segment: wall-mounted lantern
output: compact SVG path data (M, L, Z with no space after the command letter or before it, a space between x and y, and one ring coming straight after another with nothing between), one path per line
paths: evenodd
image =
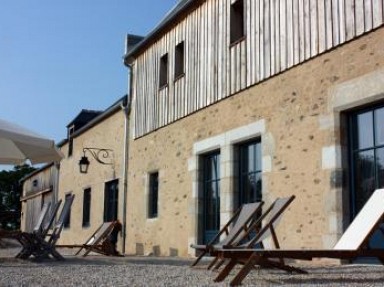
M114 164L113 151L112 149L108 149L92 148L85 147L84 149L83 147L83 155L79 161L79 163L80 173L84 173L85 175L88 171L88 167L89 169L90 162L87 156L86 157L86 152L89 152L96 161L101 164L106 165L112 165Z

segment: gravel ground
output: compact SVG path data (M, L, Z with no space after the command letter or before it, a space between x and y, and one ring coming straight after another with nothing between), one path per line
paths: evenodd
M38 263L37 262L20 260L13 258L18 251L18 247L14 246L10 248L0 248L0 286L227 286L233 275L220 285L212 282L217 273L206 270L202 267L195 269L189 268L190 260L175 258L143 257L108 257L100 256L76 257L68 254L72 253L65 250L59 250L66 255L66 261L62 262L51 260ZM346 265L340 266L307 267L308 275L292 275L276 270L254 270L243 282L243 286L372 286L384 286L384 267L380 265Z

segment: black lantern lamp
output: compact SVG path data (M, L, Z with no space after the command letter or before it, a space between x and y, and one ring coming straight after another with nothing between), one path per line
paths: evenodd
M96 161L101 164L106 165L112 165L114 164L113 157L113 150L109 149L92 148L88 148L86 147L84 148L83 149L83 155L79 161L79 162L80 173L87 173L89 168L90 162L88 158L84 153L89 152Z
M88 157L85 156L85 153L81 158L79 162L80 173L84 173L84 174L88 172L89 164L90 166L90 160L89 162Z

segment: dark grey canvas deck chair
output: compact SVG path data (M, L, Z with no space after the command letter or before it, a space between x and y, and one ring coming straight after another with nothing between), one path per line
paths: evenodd
M26 259L30 257L30 256L34 256L36 260L39 260L47 258L52 257L58 260L64 260L64 258L60 253L56 251L56 241L60 238L61 232L64 226L65 221L69 213L74 199L74 195L72 195L68 197L67 196L64 204L58 219L53 227L52 231L44 236L37 234L29 234L28 252L18 258Z
M253 222L248 231L244 236L241 242L242 243L232 247L230 246L223 246L215 250L216 259L219 261L214 269L218 269L223 263L224 265L226 259L219 255L219 251L224 249L239 248L243 249L252 247L254 248L263 249L265 240L271 237L272 243L272 247L276 249L280 249L280 245L275 231L277 226L280 222L282 218L285 211L289 206L295 198L295 196L288 197L282 198L277 198L262 214L257 220ZM243 239L248 239L245 243Z
M71 248L79 248L75 255L80 255L81 251L85 250L83 257L87 256L90 252L94 252L105 255L109 256L116 255L112 253L108 247L108 238L115 226L115 222L105 222L100 226L99 226L95 232L86 240L84 244L72 245L59 245L56 247Z
M44 204L37 221L35 226L31 232L24 232L20 233L17 239L23 246L22 250L16 255L16 259L17 258L29 257L30 251L33 245L34 237L37 236L44 238L47 234L52 226L54 220L57 214L59 208L61 204L62 200L60 200L53 205L49 216L47 216L51 203L49 202Z
M191 247L201 252L199 256L196 259L190 266L196 266L201 259L206 255L215 256L214 251L216 249L225 246L236 246L244 237L252 223L256 219L257 215L261 212L262 202L256 202L242 205L220 231L215 236L210 242L205 245L192 244ZM207 268L209 269L214 265L217 260L216 257ZM224 239L220 241L220 237L225 235Z
M326 258L350 260L360 257L367 257L376 258L384 265L384 249L369 249L369 241L374 233L378 230L384 219L384 189L380 189L375 191L352 222L334 247L333 249L313 250L258 250L250 248L241 250L235 249L220 250L219 255L222 258L229 258L230 262L215 279L216 282L222 281L229 273L237 262L244 261L244 265L236 275L231 282L232 286L239 285L251 270L256 266L272 268L276 268L290 272L307 273L306 271L295 267L289 266L284 263L284 259L311 260L314 258Z

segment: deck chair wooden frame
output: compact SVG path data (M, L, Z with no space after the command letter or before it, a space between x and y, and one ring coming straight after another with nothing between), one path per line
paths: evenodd
M90 252L94 252L108 256L115 255L111 253L106 249L104 245L115 226L116 222L105 222L100 225L94 233L86 240L84 244L66 245L59 245L56 247L65 248L80 248L74 255L79 255L83 249L84 251L83 257L87 256Z
M16 256L16 258L20 258L29 257L31 253L31 248L33 248L33 241L35 236L45 237L49 231L57 214L59 208L63 200L60 200L52 206L51 211L49 216L47 216L48 211L51 203L44 203L41 213L37 222L32 232L31 233L25 232L20 233L18 237L17 236L18 241L23 245L22 249Z
M254 267L256 265L263 267L277 268L288 272L307 273L307 271L284 264L284 259L309 260L316 258L346 259L351 260L360 257L369 257L376 258L384 265L384 249L368 249L368 243L372 236L379 228L384 219L384 189L380 189L375 191L343 234L333 249L313 250L257 250L249 248L244 250L236 249L220 250L219 255L222 258L229 258L230 262L220 273L214 281L218 282L222 281L229 273L237 262L242 260L246 262L244 265L232 280L230 284L233 286L240 285L243 280Z
M45 237L37 234L31 234L30 238L29 247L29 252L25 254L19 258L26 259L30 257L30 256L34 256L36 260L39 260L47 258L52 257L58 260L64 260L64 258L56 249L56 243L60 236L66 219L69 213L74 199L74 195L72 195L68 197L67 196L65 201L59 217L54 226L51 233L47 233Z
M225 225L215 236L210 242L205 245L191 244L191 247L201 252L200 254L191 265L191 267L196 266L201 259L208 254L211 256L216 256L213 251L217 248L225 246L235 246L243 239L245 234L248 234L248 228L256 218L259 212L261 212L262 202L258 202L254 203L250 203L242 205ZM216 262L218 258L215 258L208 267L209 270ZM225 237L222 241L218 242L223 234Z

